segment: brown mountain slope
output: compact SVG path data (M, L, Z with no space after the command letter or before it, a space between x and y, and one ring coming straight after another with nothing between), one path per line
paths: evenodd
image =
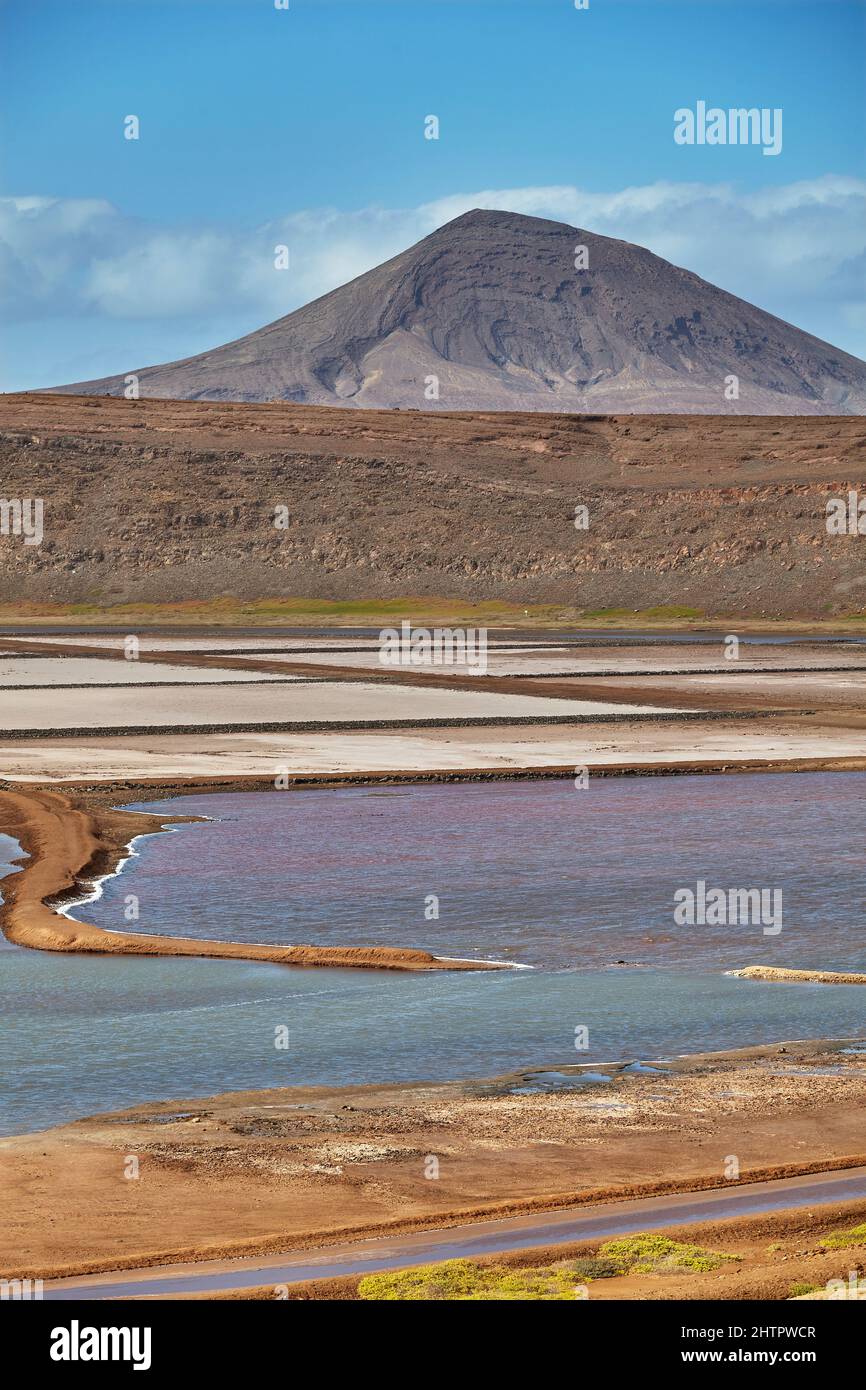
M307 406L113 399L36 394L0 397L0 448L4 461L4 497L44 498L44 542L33 546L10 534L0 543L0 594L5 602L122 602L241 598L401 599L423 594L463 600L561 604L588 609L684 604L708 613L820 618L866 609L865 537L826 534L826 499L866 485L866 422L857 417L592 416L349 411ZM574 529L576 505L588 506L589 530ZM277 506L286 507L287 529L273 526Z
M512 213L475 210L452 221L390 261L287 316L239 340L194 357L136 371L142 397L254 401L283 400L314 404L461 410L607 411L772 414L866 414L866 364L636 246L558 223ZM52 389L66 393L122 395L124 375ZM725 398L726 378L738 377L739 399Z

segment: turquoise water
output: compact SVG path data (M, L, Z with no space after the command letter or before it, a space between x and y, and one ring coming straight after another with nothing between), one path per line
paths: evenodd
M11 873L20 872L20 866L13 861L24 858L20 845L17 840L8 835L0 833L0 879ZM0 931L0 951L16 949L6 939ZM0 894L0 901L2 901L2 894Z
M502 956L537 968L503 973L407 975L335 970L295 970L246 962L69 957L9 948L0 951L0 1133L14 1133L147 1100L192 1098L245 1087L484 1077L521 1068L652 1058L801 1037L861 1036L866 1028L866 991L857 988L766 984L730 979L721 971L752 959L864 969L862 860L866 777L859 774L775 775L747 777L615 779L581 792L559 782L304 791L187 798L157 807L218 816L217 820L137 842L138 855L77 915L110 927L259 940L414 943L444 953ZM726 885L783 884L786 921L780 938L671 925L671 889L700 875ZM433 892L441 899L439 920L424 919L423 899ZM139 897L139 922L123 920L129 894ZM275 1028L289 1027L289 1051L274 1049ZM577 1027L589 1027L589 1050L574 1050Z

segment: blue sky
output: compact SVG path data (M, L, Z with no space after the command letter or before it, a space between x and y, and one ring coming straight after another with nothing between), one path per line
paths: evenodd
M866 14L864 0L592 0L584 12L565 0L296 0L283 12L270 0L0 0L0 196L0 290L4 312L0 384L6 390L100 375L196 352L256 327L395 253L469 205L500 206L556 218L640 243L859 355L866 353L866 185L864 181ZM674 110L702 100L711 105L782 108L784 139L776 158L750 146L678 146L672 138ZM273 245L290 245L291 270L273 271ZM132 113L142 121L139 141L123 139L123 118ZM440 140L422 138L427 114L440 118Z

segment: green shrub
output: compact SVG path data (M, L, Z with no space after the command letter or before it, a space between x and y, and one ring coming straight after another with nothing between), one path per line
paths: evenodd
M483 1266L467 1259L460 1259L429 1266L366 1276L360 1280L357 1290L361 1299L373 1301L393 1300L410 1301L577 1301L575 1285L580 1276L569 1266L561 1265L522 1269L499 1266Z
M694 1272L710 1272L727 1261L736 1260L737 1256L712 1252L695 1245L686 1244L657 1235L643 1233L631 1237L609 1241L600 1247L598 1254L619 1263L624 1272L647 1273L662 1273L686 1270Z
M791 1285L790 1291L788 1297L791 1298L797 1298L808 1294L817 1291L821 1286L810 1283L798 1282Z
M739 1257L717 1253L655 1235L643 1234L602 1244L596 1255L583 1256L545 1266L518 1268L501 1265L483 1265L466 1258L431 1265L365 1276L357 1285L360 1299L370 1301L577 1301L580 1297L579 1286L595 1280L615 1277L629 1272L646 1273L706 1272Z
M831 1248L842 1248L853 1245L866 1244L866 1223L824 1238L821 1242L823 1246Z
M563 1266L576 1282L580 1282L619 1276L624 1272L622 1263L612 1259L599 1256L588 1256L572 1259Z

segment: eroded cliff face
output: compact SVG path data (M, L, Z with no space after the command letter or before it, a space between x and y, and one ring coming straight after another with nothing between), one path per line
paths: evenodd
M323 408L77 398L38 394L0 398L0 499L42 499L44 516L41 544L30 544L11 524L0 538L0 597L7 602L124 602L241 597L390 598L433 595L477 601L554 602L585 609L685 605L710 614L822 617L866 608L866 535L827 533L826 500L858 489L866 499L866 427L860 419L497 415L335 411Z
M133 361L119 375L55 389L66 392L123 395L131 372L142 397L250 401L282 400L343 406L456 410L587 411L770 414L866 414L866 364L642 248L553 221L504 212L475 210L450 222L398 256L323 297L241 339L185 360L149 367Z

